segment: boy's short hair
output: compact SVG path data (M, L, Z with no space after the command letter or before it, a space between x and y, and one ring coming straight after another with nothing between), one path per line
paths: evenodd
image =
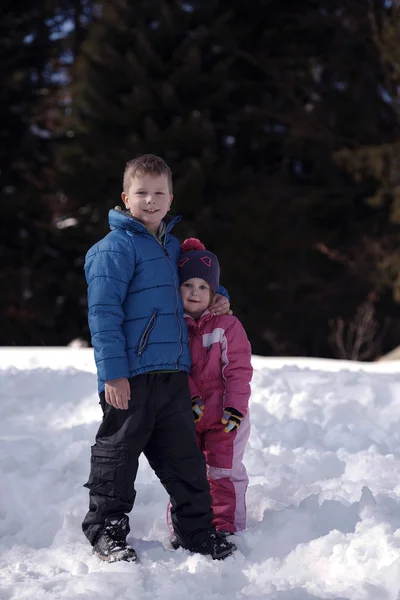
M123 190L126 195L129 190L132 178L136 176L150 175L154 176L167 175L170 193L172 194L172 174L171 170L165 161L161 158L152 154L145 154L129 161L126 163L123 179Z

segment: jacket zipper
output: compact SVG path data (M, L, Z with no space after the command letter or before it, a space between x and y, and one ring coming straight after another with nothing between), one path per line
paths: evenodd
M139 345L138 352L138 356L141 356L147 345L149 336L154 327L156 323L156 317L157 317L156 313L153 313L140 340Z
M178 309L179 307L178 292L175 284L176 307L175 310L175 316L177 320L179 328L179 352L178 356L176 360L176 368L178 371L179 367L179 360L182 355L183 351L182 344L182 328L181 323L178 316ZM174 281L174 275L170 260L166 250L166 258L171 270L171 274Z
M179 329L179 353L175 365L177 370L179 370L179 360L183 354L182 339L182 326L178 316L179 301L178 296L177 286L175 284L175 293L176 301L175 316L178 323ZM166 244L168 232L166 228L164 235L164 239L162 243L157 237L153 235L155 240L163 249L165 253L166 257L168 263L170 268L173 281L175 282L173 270L170 261L168 252L166 248ZM140 356L142 353L144 348L141 349L142 341L146 333L148 328L146 328L145 332L142 337L140 342L138 354ZM147 338L151 331L151 329L148 333ZM148 231L144 225L142 226ZM151 328L153 329L155 322ZM150 236L152 234L149 232Z
M178 316L179 303L177 287L176 285L174 286L175 290L176 303L175 312L175 316L177 320L179 329L179 352L178 356L176 360L176 369L179 370L179 360L181 357L183 352L182 341L182 326ZM164 241L162 245L166 255L166 259L169 265L171 272L171 277L175 283L174 274L167 250L165 246L167 237L167 232L165 232Z

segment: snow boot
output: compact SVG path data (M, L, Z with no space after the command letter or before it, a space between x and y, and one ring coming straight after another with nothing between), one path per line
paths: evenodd
M104 527L101 531L93 547L93 552L103 561L111 562L124 561L133 562L137 560L137 555L134 549L126 543L128 520L126 515L119 519L107 518Z
M215 560L221 560L233 554L233 553L237 548L232 542L228 541L226 536L227 535L207 530L201 537L197 535L195 541L189 544L184 543L177 535L171 540L171 544L174 549L181 547L190 551L191 552L205 555L209 555Z

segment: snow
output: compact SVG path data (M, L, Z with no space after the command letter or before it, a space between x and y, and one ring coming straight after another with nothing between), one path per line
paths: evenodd
M130 541L140 555L140 563L103 563L94 556L79 527L87 508L87 490L81 486L88 478L90 450L101 417L91 348L1 348L0 353L0 596L1 600L154 600L199 599L218 600L397 600L400 594L400 362L356 363L329 360L253 357L254 373L251 404L252 433L244 459L251 479L248 494L248 531L235 537L239 549L233 556L221 562L168 547L168 530L165 519L167 495L143 458L137 480L137 501L131 515Z

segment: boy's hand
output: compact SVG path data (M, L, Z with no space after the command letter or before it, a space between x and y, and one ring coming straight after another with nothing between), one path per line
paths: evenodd
M130 386L128 378L117 378L119 379L110 380L106 381L105 388L105 398L106 402L115 408L124 410L128 409L128 405L130 398Z
M228 299L224 296L220 294L215 294L213 301L209 308L210 312L217 316L228 314L233 314L230 309L230 304Z
M244 416L236 409L230 407L226 407L221 421L226 426L223 430L227 433L236 429L238 429Z

